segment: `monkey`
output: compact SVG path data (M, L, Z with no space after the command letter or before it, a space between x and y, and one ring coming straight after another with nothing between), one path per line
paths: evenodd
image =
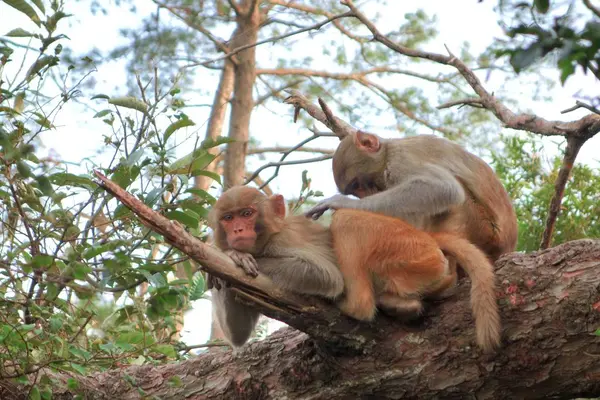
M309 210L305 215L317 219L328 209L350 208L370 211L400 218L419 229L431 232L451 232L473 243L494 262L503 254L514 251L517 243L517 228L516 215L507 192L492 169L482 160L455 143L432 135L423 135L393 139L383 139L376 135L359 131L343 138L333 156L332 164L335 183L341 194L325 199ZM357 199L344 196L353 194Z
M331 234L328 228L301 215L286 217L286 206L283 196L275 195L268 197L256 189L244 186L234 186L223 193L209 212L209 226L212 228L216 246L230 256L235 263L251 276L256 276L259 272L265 274L279 287L296 293L321 296L333 300L343 292L344 282L336 261L333 249ZM212 291L214 316L230 344L235 347L241 346L247 341L254 329L260 315L257 311L235 300L235 296L231 289L210 276L211 286L216 286Z
M333 213L330 228L338 264L344 278L345 293L338 306L343 313L359 320L372 321L379 307L384 313L411 319L423 313L423 299L442 297L445 292L454 288L458 278L455 265L448 261L447 254L456 259L471 279L471 306L476 328L476 340L480 348L488 354L500 345L501 325L496 297L493 267L487 255L470 242L452 233L422 231L398 218L365 211L341 208Z
M329 228L302 216L285 217L285 203L281 195L267 197L256 189L240 186L225 191L210 211L209 218L217 246L231 256L235 263L250 275L264 273L285 289L304 294L316 295L336 300L342 312L358 320L372 321L378 308L390 315L408 318L420 315L423 309L422 298L436 297L455 285L457 279L456 270L445 258L446 253L456 257L472 279L472 307L475 318L477 343L487 352L499 345L500 325L495 296L493 268L485 255L469 242L453 234L423 232L397 218L359 210L341 209L334 213ZM213 291L214 315L230 343L235 346L244 345L253 330L259 314L250 307L236 301L230 289L219 284Z

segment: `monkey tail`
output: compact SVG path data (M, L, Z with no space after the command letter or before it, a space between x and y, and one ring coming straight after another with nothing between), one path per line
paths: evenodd
M496 349L500 344L501 326L495 290L495 277L491 263L485 254L474 245L468 241L455 235L443 233L431 233L443 252L452 255L471 278L471 305L476 327L476 337L478 345L486 352L490 352Z

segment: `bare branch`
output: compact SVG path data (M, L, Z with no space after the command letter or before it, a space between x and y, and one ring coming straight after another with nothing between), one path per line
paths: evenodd
M598 17L600 17L600 8L597 7L592 4L590 0L583 0L584 5L590 10Z
M540 246L540 249L547 249L550 245L556 221L561 209L561 204L567 182L575 161L577 154L587 139L570 136L567 139L567 145L566 147L562 165L555 183L555 192L551 201L545 228Z
M206 66L210 64L230 57L244 50L264 44L268 43L272 43L301 33L313 30L318 30L325 25L337 19L353 16L351 11L331 17L326 20L311 26L288 33L280 35L236 48L223 56L202 62L189 64L181 68L187 68L199 66Z
M230 258L217 249L206 244L190 234L179 223L174 222L155 212L138 199L127 192L98 171L94 173L99 180L98 185L114 196L133 212L145 226L162 235L167 242L186 254L200 265L201 269L232 284L232 289L241 299L250 303L253 307L266 316L279 320L295 328L328 345L349 349L363 349L366 341L370 340L377 331L369 324L361 324L348 317L342 315L336 307L318 298L311 296L301 296L286 292L274 286L269 278L260 274L255 278L249 276L236 266Z
M297 114L301 108L302 109L306 110L311 116L325 125L335 133L340 139L350 134L354 133L358 130L346 122L334 116L335 125L332 125L324 112L315 105L309 102L307 98L297 90L286 90L291 95L283 101L287 104L292 104L295 108L295 114L294 123L296 120Z
M580 108L585 108L595 113L600 115L600 110L597 108L593 106L580 101L576 101L576 103L574 106L560 112L563 114L568 113Z
M272 152L283 153L290 153L294 151L299 152L315 153L326 154L333 154L335 150L323 148L301 147L286 147L276 146L273 147L250 148L247 153L248 155L252 155L268 153ZM323 135L319 135L320 138Z
M600 131L600 116L592 114L575 121L568 122L558 121L549 121L532 114L516 114L501 103L491 94L487 92L476 75L458 58L449 51L449 56L405 47L394 42L380 32L375 25L356 8L352 0L342 0L342 4L348 6L354 16L360 20L373 34L375 40L400 54L412 57L424 59L455 67L480 98L482 106L492 112L506 127L519 130L524 130L548 136L556 135L563 136L573 135L590 137Z
M331 159L334 155L323 155L323 156L312 158L307 159L295 160L279 162L271 162L264 165L257 169L245 182L249 182L253 180L264 170L271 167L278 167L282 166L304 164L325 161Z
M235 0L228 0L228 2L230 6L234 11L237 16L241 15L241 10L238 4L235 3Z
M438 109L443 109L453 107L459 105L461 106L468 105L478 108L484 108L481 99L475 98L470 98L466 99L461 99L444 103L436 107Z

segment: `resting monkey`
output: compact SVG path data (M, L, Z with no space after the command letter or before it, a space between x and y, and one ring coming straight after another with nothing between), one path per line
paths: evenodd
M328 209L348 208L366 210L400 218L420 229L430 232L451 232L468 240L486 253L493 263L500 255L515 250L517 239L517 226L515 213L507 193L492 169L482 160L451 141L430 135L425 135L395 139L384 139L372 134L358 132L342 139L334 154L332 162L334 178L339 191L345 195L354 195L360 199L354 199L339 195L324 200L306 213L316 219Z
M285 217L285 204L282 196L276 195L269 198L254 188L240 186L232 188L223 193L211 210L210 219L217 245L248 273L254 275L259 271L267 275L278 285L292 291L335 299L346 289L338 304L343 313L360 320L373 320L378 306L389 314L411 317L422 312L422 298L439 295L456 284L456 270L449 265L443 253L448 253L459 261L472 279L471 302L476 324L476 336L478 345L487 352L498 346L500 339L500 325L494 289L494 277L491 264L483 253L469 242L454 235L441 233L431 234L418 230L400 219L358 210L339 210L335 212L329 229L301 216ZM227 338L235 346L241 346L251 334L259 316L258 312L236 301L231 290L220 284L220 289L212 290L214 314Z
M335 258L330 231L325 227L302 216L291 216L286 218L286 206L282 195L266 196L256 189L243 186L235 186L224 192L209 212L209 223L214 232L215 244L229 256L250 275L256 276L259 271L269 277L278 286L297 293L315 295L333 299L343 293L344 283ZM217 284L216 290L212 290L214 316L217 320L228 341L235 346L242 346L250 336L259 318L258 312L234 299L234 293L224 285Z

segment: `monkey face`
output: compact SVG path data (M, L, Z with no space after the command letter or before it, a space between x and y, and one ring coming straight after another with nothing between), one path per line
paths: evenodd
M255 245L257 238L256 225L258 214L257 210L252 207L248 207L226 213L222 215L219 222L225 233L227 242L230 248L240 251L247 252L251 250Z

